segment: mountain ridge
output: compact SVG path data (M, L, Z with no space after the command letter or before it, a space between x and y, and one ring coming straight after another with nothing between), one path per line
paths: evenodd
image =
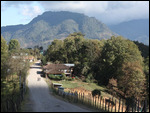
M125 22L120 23L116 25L112 25L108 26L112 31L117 33L117 34L121 35L126 38L127 38L133 41L138 41L144 43L144 44L149 45L149 19L139 19L137 20L133 20Z
M99 39L99 40L103 39L107 39L114 35L118 35L117 34L113 32L104 24L95 18L91 17L89 17L83 14L65 11L56 12L48 11L47 11L31 20L28 24L22 25L16 25L11 26L1 27L1 34L5 39L8 43L11 39L17 38L21 44L23 48L32 47L36 45L43 46L46 48L51 42L52 40L57 39L63 39L69 35L70 33L77 32L82 32L85 36L85 38L94 39Z

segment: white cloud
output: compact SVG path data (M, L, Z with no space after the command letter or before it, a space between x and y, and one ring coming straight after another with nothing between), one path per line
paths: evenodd
M73 2L71 1L51 2L39 1L39 2L45 9L46 10L61 11L59 10L72 11L82 13L86 14L86 15L95 17L105 23L109 24L113 24L121 22L130 20L139 19L149 18L149 1L77 1Z
M22 5L18 6L20 7L19 13L24 17L23 20L23 21L27 21L32 19L38 15L42 14L43 11L42 10L39 6L35 5Z
M84 13L86 15L95 17L105 23L109 24L113 24L121 22L130 20L139 19L149 18L149 1L9 1L5 2L6 7L13 6L19 7L19 10L21 10L23 15L28 16L32 18L41 13L42 12L39 6L36 6L30 5L36 2L37 3L45 10L43 11L71 11L80 13ZM21 9L20 5L24 5L23 10Z

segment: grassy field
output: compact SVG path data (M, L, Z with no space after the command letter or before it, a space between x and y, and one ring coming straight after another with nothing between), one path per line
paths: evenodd
M68 92L69 90L71 91L73 89L81 89L79 90L84 92L84 90L86 90L91 91L95 89L100 89L101 91L101 95L104 99L107 98L111 98L113 97L113 99L114 103L116 99L116 105L118 110L119 103L118 105L119 101L120 100L116 98L112 96L112 95L107 92L108 89L107 88L103 86L99 86L98 84L94 83L88 83L84 82L81 80L80 79L72 81L60 80L61 81L56 80L46 79L47 82L50 87L50 82L54 83L58 83L63 85L61 86L65 88L66 89L70 89L68 90L63 90ZM89 107L93 109L93 110L97 110L98 109L93 106L93 101L92 99L92 104L91 106L87 105ZM64 99L65 101L65 99L58 96L54 94L54 96L56 96L58 98ZM80 103L76 103L78 104L77 105L79 104L80 107L82 104ZM99 110L103 111L105 109L103 108ZM84 105L82 106L86 106L86 104L83 104ZM85 96L85 98L89 98L87 97ZM50 90L52 91L51 87ZM114 107L113 110L114 112Z
M62 87L72 89L77 88L81 88L86 90L91 91L95 89L100 89L102 94L100 95L107 97L113 97L105 91L107 91L107 88L103 86L99 86L99 85L95 83L91 83L81 82L83 81L79 79L79 80L70 81L62 80L61 81L51 80L52 83L58 83L62 84Z

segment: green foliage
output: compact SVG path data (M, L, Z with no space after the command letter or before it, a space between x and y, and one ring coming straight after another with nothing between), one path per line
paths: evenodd
M97 67L99 71L98 72L96 75L96 79L101 83L105 85L108 85L109 79L113 78L118 80L117 81L118 85L117 86L119 90L124 92L125 98L132 97L132 96L137 98L144 95L145 94L141 95L141 93L145 93L144 87L145 81L145 77L143 71L143 59L141 55L141 53L136 45L131 41L127 40L122 37L111 37L111 39L107 40L103 48L101 55L97 61L98 62L97 65L94 66Z
M6 64L8 57L8 47L6 42L4 38L1 36L1 77L6 77L6 75L7 69Z
M65 75L64 74L62 75L56 75L50 74L48 75L50 79L59 80L64 80L65 79Z
M148 101L149 99L149 55L148 57L144 59L144 72L146 76L146 85L148 96Z
M92 91L92 95L93 97L97 95L100 96L101 94L101 90L99 89L95 89Z
M63 72L61 79L64 80L66 79L66 76Z
M147 58L149 55L149 46L148 45L144 45L144 44L137 41L133 41L138 47L141 52L142 57Z
M1 61L2 66L1 67L1 100L2 98L1 102L2 106L1 106L2 111L6 111L5 107L4 107L6 100L10 103L15 104L13 103L17 104L19 100L20 101L21 101L19 97L21 95L20 90L21 89L20 84L24 84L22 83L25 82L27 73L29 68L29 62L24 62L22 56L23 55L19 55L27 50L17 50L17 51L13 49L13 50L6 52L7 51L3 52L3 54L7 54L7 58L5 55L5 57L1 54L2 56L0 57L4 60ZM13 111L14 110L10 108L9 111ZM13 58L14 55L18 56L15 58ZM21 80L20 78L21 76ZM2 41L1 42L2 44Z
M142 66L143 60L141 53L136 45L131 41L127 40L122 37L118 36L120 37L113 37L106 42L103 48L101 55L97 61L98 62L96 67L97 67L99 71L96 76L98 80L103 81L103 84L107 85L110 78L114 77L115 78L119 77L120 75L120 71L122 67L122 64L126 62L131 62L138 61Z
M46 62L46 57L42 55L41 60L42 65L46 65L47 61Z
M19 41L21 45L21 47L33 47L38 44L46 49L51 42L55 39L64 39L64 37L66 37L71 33L80 31L85 34L87 38L92 39L103 39L103 38L107 39L116 33L111 32L108 27L99 21L94 18L89 17L82 14L77 13L65 12L47 12L33 19L30 23L31 24L24 25L10 26L2 27L1 33L5 38L8 42L12 39L17 38Z
M145 97L146 93L146 89L145 82L146 84L145 76L143 72L143 69L139 62L135 61L137 62L129 62L125 63L122 65L122 69L120 75L122 76L119 76L118 81L118 87L122 92L123 90L125 98L129 98L134 97L134 98L143 99L141 98Z
M47 52L46 57L46 58L48 61L52 61L55 62L57 60L66 62L64 61L66 61L66 57L65 57L63 45L64 45L63 42L64 41L58 40L54 40L50 46L48 48L46 54Z
M149 76L149 55L148 57L144 59L144 72L146 76Z
M11 41L10 39L9 46L9 50L19 50L20 48L20 44L18 40L16 39L12 39Z
M1 55L3 55L7 53L8 51L8 47L6 42L4 38L1 36Z
M46 58L50 61L62 63L74 63L75 65L73 74L77 76L81 75L85 76L85 81L89 83L91 82L98 81L98 83L107 86L109 82L109 80L113 79L112 78L116 81L114 89L124 93L124 98L130 98L134 96L136 98L145 96L145 91L144 87L145 83L145 77L144 72L149 73L148 68L149 70L148 62L147 58L145 61L145 68L143 68L144 64L143 63L143 59L139 50L136 44L135 43L120 36L116 37L112 36L111 39L105 40L94 40L84 39L84 35L80 33L74 33L69 35L66 39L62 41L58 40L54 40L47 50ZM70 78L64 78L67 80L73 80ZM115 81L110 81L110 82L114 82Z
M90 83L94 82L94 78L92 74L93 73L89 73L86 78L85 81L85 82Z

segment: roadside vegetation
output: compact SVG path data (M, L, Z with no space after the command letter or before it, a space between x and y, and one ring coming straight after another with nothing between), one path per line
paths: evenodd
M19 40L13 39L7 44L4 38L1 35L1 112L15 112L19 110L21 106L20 106L26 93L25 93L27 89L26 84L26 76L27 76L30 65L31 61L30 63L27 59L23 59L26 57L32 55L36 56L37 59L39 51L40 50L24 49L20 48L20 45L18 41Z

